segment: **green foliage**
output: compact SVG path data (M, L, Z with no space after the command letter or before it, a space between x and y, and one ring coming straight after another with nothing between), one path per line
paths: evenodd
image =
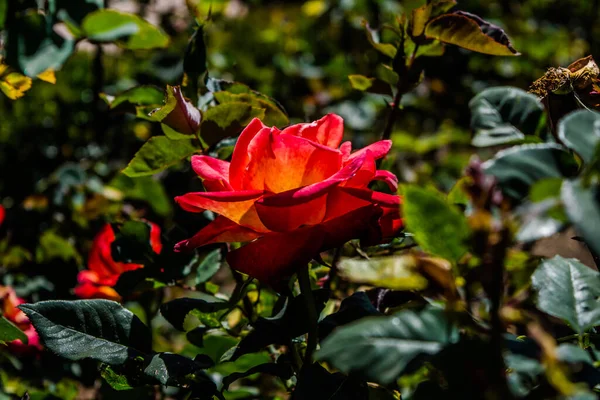
M586 186L585 182L581 179L569 180L564 181L561 192L561 198L564 204L566 213L578 232L582 235L586 243L595 254L599 254L600 250L600 237L598 236L600 219L600 210L598 206L598 189L597 185Z
M27 345L28 339L24 332L4 317L0 315L0 344L4 344L16 340L20 340Z
M588 110L579 110L568 115L561 120L558 127L558 135L563 144L578 154L586 164L591 162L594 158L600 139L600 113Z
M453 205L449 205L443 195L434 190L409 185L402 188L403 200L403 214L407 229L414 235L417 242L423 250L447 259L455 264L468 250L465 244L471 232L465 217Z
M537 293L537 307L544 312L568 322L571 327L581 335L592 327L600 324L600 308L598 302L600 295L600 274L574 259L567 259L557 256L552 259L543 262L532 276L532 284Z
M410 362L420 355L432 355L439 352L444 346L458 341L458 330L443 316L443 311L434 309L426 309L419 313L409 310L403 311L388 317L371 317L345 326L336 330L323 342L321 350L317 354L317 358L331 363L337 368L346 373L358 373L371 381L387 384L393 382L399 377Z
M165 136L158 136L150 139L146 142L127 166L122 172L128 177L133 178L152 175L165 169L196 153L199 149L189 140L183 140L173 141Z

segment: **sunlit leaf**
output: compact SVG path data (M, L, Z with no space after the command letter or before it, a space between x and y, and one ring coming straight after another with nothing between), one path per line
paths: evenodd
M200 134L202 138L207 145L211 146L227 137L233 137L238 135L246 125L248 125L253 118L265 119L265 108L257 108L248 103L236 102L227 102L210 108L204 112L203 118L200 127Z
M114 96L105 95L104 97L111 109L113 109L120 105L127 103L134 105L158 105L163 102L164 94L162 90L154 86L142 85L133 88L120 93Z
M540 310L565 321L578 333L583 333L592 327L600 324L600 303L598 299L600 295L600 273L583 264L575 259L567 259L559 256L555 257L542 263L532 276L532 285L537 293L536 305Z
M27 345L28 342L28 338L26 334L9 320L2 316L0 316L0 344L4 344L16 340L20 340Z
M513 56L519 54L512 46L505 33L498 27L488 23L471 14L462 12L442 15L433 19L426 25L425 34L428 38L439 40L446 43L455 45L469 50L487 54L503 56Z
M443 1L430 2L420 7L413 9L411 22L412 28L411 33L413 37L418 37L424 34L426 24L430 19L446 12L456 5L456 0L441 0Z
M121 173L116 175L114 179L107 185L120 191L125 199L129 199L143 201L147 202L156 213L163 216L171 213L172 209L171 199L167 194L163 186L160 181L148 176L146 177L131 178L126 175Z
M411 255L399 255L394 257L373 258L368 260L360 259L342 259L338 267L340 272L344 278L353 282L360 283L397 290L420 290L427 287L427 279L422 276L418 270L418 261L416 257Z
M284 127L289 125L289 118L281 107L272 99L257 92L252 91L237 93L232 93L228 91L220 91L214 93L214 97L219 103L223 104L232 102L237 103L245 103L249 105L253 108L264 109L264 117L263 121L266 125L271 126Z
M388 95L392 96L392 92L391 88L389 84L376 78L369 78L365 76L361 75L349 75L348 78L353 88L361 91L365 91L373 93Z
M377 50L381 53L389 57L389 58L393 58L396 56L397 50L395 46L391 44L387 43L380 43L378 40L378 32L370 27L368 23L364 20L363 25L367 38L370 44Z
M149 139L136 154L125 169L121 172L127 176L132 178L155 174L175 164L200 150L190 141L181 140L173 141L164 136L157 136Z

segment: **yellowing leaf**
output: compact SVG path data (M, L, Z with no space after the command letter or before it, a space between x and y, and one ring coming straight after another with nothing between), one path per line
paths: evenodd
M53 84L57 83L56 82L56 78L54 70L50 69L47 70L37 75L37 78L44 81Z
M472 14L462 12L460 13L445 14L435 18L428 23L425 29L426 38L439 40L445 43L452 44L473 51L492 55L509 56L520 55L512 46L505 33L498 27L491 24Z
M368 260L346 259L342 260L339 266L340 274L350 281L360 283L397 290L421 290L427 287L427 279L420 274L418 270L418 259L411 255L404 255L402 256L376 258Z
M32 80L28 77L16 72L12 72L0 77L0 89L8 97L13 100L23 97L26 91L30 89L32 85Z

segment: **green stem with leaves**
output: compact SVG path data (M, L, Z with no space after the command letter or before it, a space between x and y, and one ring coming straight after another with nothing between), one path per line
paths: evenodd
M298 275L298 280L301 292L304 297L307 310L307 314L309 321L309 330L307 340L307 346L304 358L304 363L311 363L313 353L316 350L318 338L318 318L315 300L312 291L310 279L310 269L308 264L299 270Z

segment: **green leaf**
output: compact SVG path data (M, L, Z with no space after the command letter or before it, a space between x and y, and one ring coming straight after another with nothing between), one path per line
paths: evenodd
M370 28L369 24L364 20L363 25L367 38L369 42L376 50L392 59L396 56L397 50L395 46L391 44L385 43L380 43L378 40L378 32L375 30Z
M452 0L444 0L432 3L429 2L422 6L412 10L411 27L411 35L414 37L418 37L424 34L425 28L427 23L430 19L446 12L456 5L456 1Z
M493 146L522 141L526 135L536 135L540 126L540 121L544 115L543 106L537 97L518 88L506 87L488 88L476 96L470 101L469 105L471 112L471 128L476 132L472 144L478 147Z
M191 37L186 48L183 63L183 69L188 81L194 100L198 95L198 84L200 79L207 71L207 57L206 46L204 40L204 26L200 25L194 32Z
M345 373L356 373L371 381L386 385L395 381L403 372L409 363L420 355L432 355L437 353L447 345L458 341L459 334L457 329L446 320L443 310L430 308L417 313L411 310L405 310L389 317L369 317L338 328L322 342L321 349L315 354L318 360L326 361Z
M368 316L383 315L372 304L366 292L360 291L356 291L350 296L342 300L339 310L336 312L327 316L320 321L318 330L319 338L321 341L338 327Z
M25 333L10 321L4 317L0 315L0 344L4 344L16 340L21 340L24 344L28 344L28 338Z
M164 105L161 108L154 110L150 113L151 120L159 121L168 126L177 132L184 135L195 135L198 131L202 117L200 111L184 98L180 86L166 86Z
M170 301L161 305L160 310L163 317L177 329L185 332L185 319L193 310L202 314L212 314L227 310L230 308L229 302L203 293L198 293L199 298L181 298Z
M169 353L158 353L152 357L151 361L145 369L143 373L164 385L175 386L186 383L191 378L196 379L204 374L199 370L209 368L212 364L212 360L210 364L201 364L191 359L177 354ZM204 376L204 380L212 383L208 377Z
M354 89L362 91L366 91L372 93L387 95L393 95L391 88L389 84L383 81L376 78L369 78L365 76L361 75L348 75L351 85Z
M157 87L148 85L142 85L130 89L120 93L115 96L103 95L112 110L120 105L129 103L133 105L139 106L157 105L162 103L164 96L163 91Z
M30 77L34 77L49 69L58 70L73 52L74 48L74 41L70 39L64 39L48 28L51 21L42 15L34 11L17 16L7 35L6 44L6 60L8 64Z
M121 391L129 390L133 389L136 385L132 383L130 383L128 377L124 374L118 372L114 370L111 366L103 363L100 372L102 377L114 390Z
M122 173L116 175L114 179L108 184L109 187L117 189L121 192L125 199L144 201L148 203L154 212L162 216L168 216L172 211L172 206L171 199L167 194L161 182L149 176L144 176L136 178L131 178Z
M361 283L384 288L396 290L421 290L427 287L428 283L427 279L420 274L418 270L418 262L415 256L406 254L392 257L386 257L372 258L368 260L360 259L342 259L338 266L340 274L347 280L357 283Z
M233 137L238 135L243 129L254 118L265 119L265 108L257 108L247 103L237 102L227 102L210 108L204 112L202 123L200 127L200 134L203 140L209 147L228 137Z
M582 158L583 162L587 164L593 161L600 139L600 113L595 111L585 110L578 110L569 114L560 120L558 126L558 135L563 144L578 154Z
M560 178L574 175L577 171L577 166L571 154L561 146L554 144L528 144L514 147L498 152L494 158L483 164L486 173L495 176L502 191L508 196L517 201L523 200L529 193L531 186L535 183L546 178Z
M235 89L241 93L233 93L229 91L223 91L215 92L214 95L215 98L220 104L233 102L238 103L246 103L254 108L264 109L265 111L263 122L269 126L283 127L289 125L289 119L282 107L274 100L267 96L251 90L243 85L236 85ZM246 92L242 92L242 90L247 90Z
M600 324L600 303L598 299L600 295L600 273L586 266L575 259L566 259L559 256L545 261L537 268L532 277L532 285L537 293L536 305L543 312L566 321L577 332L581 334L593 327Z
M151 352L151 334L147 327L131 312L123 307L117 302L105 300L82 300L70 301L54 300L22 305L18 306L27 316L40 336L45 346L55 353L70 360L77 360L90 358L113 365L119 365L125 363L128 359L143 355Z
M82 260L81 257L71 242L51 231L46 231L39 237L39 244L36 250L36 263L42 263L58 258L64 261L74 260L81 265Z
M86 0L75 2L68 0L54 0L56 17L60 21L64 22L75 36L80 36L81 33L80 26L84 18L89 14L100 9L104 8L104 0Z
M452 205L448 204L444 195L432 189L426 189L411 185L403 187L403 217L408 231L412 232L416 241L423 250L432 254L437 255L455 263L467 252L466 241L470 235L470 229L464 216L457 208Z
M141 148L127 166L122 172L127 176L132 178L155 174L173 165L197 152L198 150L191 140L187 141L181 140L173 141L164 136L156 136L149 139Z
M7 18L8 5L8 1L10 0L0 0L0 30L4 30L5 26L6 16Z
M285 382L293 376L293 370L290 364L265 363L253 367L243 372L234 372L224 378L222 382L224 390L228 390L230 385L237 380L258 373L264 373L278 377Z
M445 43L452 44L473 51L486 54L504 56L514 56L519 54L512 46L506 34L498 27L487 22L472 14L463 12L457 12L455 13L442 15L435 18L426 25L425 34L427 38L439 40Z
M196 286L207 281L213 277L216 272L220 269L222 257L221 256L221 249L215 249L207 254L197 267L195 280Z
M600 191L598 185L591 185L587 187L580 178L576 180L568 180L563 183L561 193L561 197L568 217L578 233L582 236L586 243L595 254L600 254L600 206L599 195Z
M114 10L102 9L89 14L84 18L81 27L84 35L90 40L100 42L114 42L128 49L144 49L163 48L167 46L169 42L169 37L156 27L139 16Z

